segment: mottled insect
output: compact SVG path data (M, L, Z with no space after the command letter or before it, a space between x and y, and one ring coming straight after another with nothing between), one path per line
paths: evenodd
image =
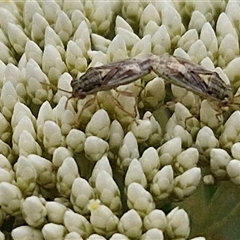
M138 79L151 72L151 60L149 59L141 60L143 59L128 59L116 62L96 67L92 67L87 70L79 79L72 79L71 84L73 90L72 97L80 98L81 99L85 97L90 94L94 94L100 91L107 91L115 88L121 85L124 85L132 82Z
M196 94L205 99L218 102L220 107L228 106L229 104L233 102L233 95L231 86L224 82L217 72L207 70L203 67L188 60L178 57L174 57L170 55L166 55L158 56L152 55L144 59L128 59L96 67L91 67L78 79L74 79L70 82L73 90L70 98L77 98L82 99L91 94L94 94L100 91L107 91L118 87L118 86L130 83L148 74L152 71L160 77L173 84L184 88ZM87 107L91 101L88 101L83 108Z
M174 57L169 55L165 55L160 57L153 56L151 57L152 63L151 62L152 69L158 76L162 77L169 82L180 87L182 87L206 99L218 102L223 107L228 105L233 102L233 98L232 87L224 82L217 72L210 71L201 66L190 61L179 57Z

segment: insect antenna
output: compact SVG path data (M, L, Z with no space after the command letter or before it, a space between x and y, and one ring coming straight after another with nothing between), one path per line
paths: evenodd
M68 91L64 89L56 87L56 86L50 83L40 82L43 86L44 85L48 86L53 89L55 90L59 90L63 92L71 94L71 96L67 98L67 100L65 104L65 107L63 108L67 109L68 101L72 98L74 98L73 93L72 91Z

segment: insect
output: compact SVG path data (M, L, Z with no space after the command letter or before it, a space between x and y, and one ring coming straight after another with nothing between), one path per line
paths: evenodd
M107 91L122 85L130 83L134 81L151 72L151 59L140 60L142 59L128 59L116 62L115 62L97 67L92 67L87 70L85 74L84 74L78 79L74 79L70 82L73 89L72 96L81 99L86 97L87 95L96 93L99 91Z
M122 85L130 83L148 74L152 71L160 77L173 84L193 92L203 98L213 101L217 101L221 107L228 106L233 100L232 87L224 82L217 72L210 71L201 66L186 59L169 55L158 56L152 55L144 59L127 59L100 66L96 67L91 67L78 79L74 78L71 82L71 86L73 90L69 98L75 98L82 99L91 94L95 94L100 91L108 91ZM83 105L83 109L90 105L92 101L91 99Z
M217 72L210 71L201 66L190 61L179 57L174 57L169 55L165 55L160 57L152 56L152 64L151 62L152 69L157 75L162 77L166 80L173 84L186 89L202 97L213 101L217 101L223 107L228 105L232 102L233 98L232 87L224 82Z

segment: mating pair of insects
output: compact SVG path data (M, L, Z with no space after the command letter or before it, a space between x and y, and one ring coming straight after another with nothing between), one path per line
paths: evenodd
M152 55L145 59L128 59L96 67L91 67L78 79L73 79L71 82L72 90L70 98L84 99L87 95L98 93L96 92L110 90L116 88L120 85L128 84L148 74L152 71L160 77L173 84L186 89L198 95L202 98L211 101L217 102L219 109L220 109L229 105L233 102L233 95L231 86L223 81L217 72L210 71L199 65L185 59L168 55L158 56Z

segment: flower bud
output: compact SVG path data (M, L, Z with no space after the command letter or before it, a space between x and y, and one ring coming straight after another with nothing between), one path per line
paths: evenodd
M102 235L107 237L108 239L113 234L117 232L117 228L119 220L113 213L109 208L104 205L100 205L100 201L98 200L90 200L89 204L88 206L91 213L90 220L95 232Z
M173 189L173 170L171 165L166 165L168 166L165 166L160 170L157 172L153 178L150 188L150 192L151 192L153 196L159 200L163 200L167 198L172 193Z
M47 214L47 211L44 205L45 203L43 200L35 196L33 196L26 198L22 203L21 210L22 208L22 214L24 219L27 223L29 225L33 227L38 227L42 226L45 222L46 221L45 218Z
M118 231L129 238L138 239L142 234L142 222L141 218L136 211L132 209L123 214L123 215L120 220L118 226Z
M86 158L90 160L95 162L102 158L107 152L109 148L108 143L103 140L102 139L95 136L90 136L88 137L87 137L85 142L84 145L84 149Z
M92 227L91 225L85 217L70 210L67 210L64 215L64 225L66 228L68 232L75 232L79 234L83 239L86 239L92 232Z
M131 209L135 209L141 217L144 217L145 216L151 211L155 208L155 204L152 197L150 193L143 188L143 186L138 183L133 182L133 183L130 184L127 189L127 203L129 208Z
M200 168L195 167L188 170L181 175L177 176L174 180L174 187L173 191L176 196L178 199L182 199L191 195L196 189L201 179L201 172Z
M66 228L65 230L64 226L53 223L48 223L44 225L42 229L42 233L45 240L57 240L64 239L65 233L66 235Z
M177 238L181 239L181 238L185 239L189 237L188 236L190 231L189 223L189 219L187 213L182 209L178 209L180 208L176 207L167 215L168 225L167 223L166 233L169 238L173 239L177 239Z

